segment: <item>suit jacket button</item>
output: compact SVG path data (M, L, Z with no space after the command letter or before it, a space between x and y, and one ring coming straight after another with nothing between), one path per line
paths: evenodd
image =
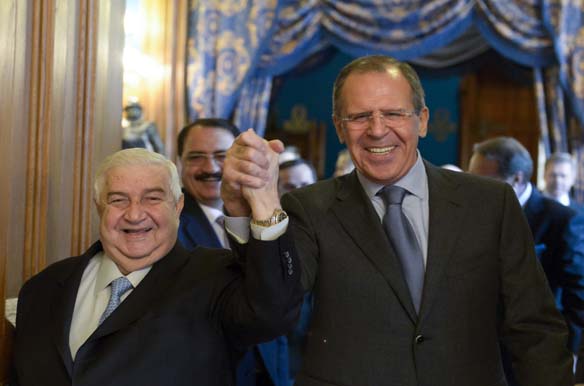
M416 344L420 344L424 342L424 338L423 335L417 335L415 338L415 342Z

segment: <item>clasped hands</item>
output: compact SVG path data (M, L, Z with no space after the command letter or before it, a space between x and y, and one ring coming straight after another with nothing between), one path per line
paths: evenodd
M221 188L221 195L227 214L234 217L251 217L256 220L268 219L275 210L281 208L278 192L278 156L284 149L283 143L278 140L267 141L256 134L253 129L248 129L237 137L231 147L227 152L223 168L223 174Z

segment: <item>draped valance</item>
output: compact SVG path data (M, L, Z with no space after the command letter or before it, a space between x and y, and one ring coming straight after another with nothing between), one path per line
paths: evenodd
M451 44L469 43L468 48L457 51L467 57L472 50L483 52L481 45L491 47L504 56L523 65L539 69L557 66L560 85L579 121L584 124L584 29L583 25L584 5L581 0L373 0L248 0L193 0L190 8L187 79L189 119L205 116L234 117L240 128L254 127L261 133L265 127L272 77L290 70L309 56L331 45L353 56L380 53L387 54L403 60L423 62L428 59L435 66L452 64L452 56L444 54L442 63L436 52L447 50ZM480 37L481 44L476 44L476 34ZM474 40L467 40L466 36L475 36Z

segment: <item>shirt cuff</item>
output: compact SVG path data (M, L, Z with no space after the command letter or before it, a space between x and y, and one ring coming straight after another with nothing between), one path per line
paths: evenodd
M245 244L249 241L250 227L250 217L235 217L225 216L225 230L240 244Z
M285 233L289 222L288 217L279 223L268 227L263 227L250 223L250 217L235 217L225 216L225 230L240 244L244 244L249 241L250 233L250 228L252 237L255 239L263 241L272 241L277 239Z

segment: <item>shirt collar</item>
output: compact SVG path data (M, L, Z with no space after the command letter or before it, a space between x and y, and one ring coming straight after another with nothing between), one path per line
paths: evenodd
M198 203L200 207L211 224L215 223L218 217L224 216L224 215L222 211L213 207L202 204L200 202Z
M532 193L533 189L531 183L528 183L525 189L518 198L519 201L521 206L523 207L529 199Z
M396 181L393 185L399 186L405 189L410 193L423 200L427 198L428 193L427 184L427 177L424 165L419 151L417 151L417 157L416 161L410 170L400 180ZM369 180L357 169L357 175L361 184L367 195L370 199L376 195L380 189L385 186Z
M99 260L98 264L99 264L96 280L95 290L96 294L104 289L114 280L124 275L122 274L117 266L109 256L108 256L102 251L94 257ZM125 276L132 284L135 289L138 285L151 270L152 266L149 266L142 269L132 272Z
M551 199L556 201L564 205L565 206L570 206L570 196L567 194L562 194L561 196L557 197L545 191L543 191L544 196Z

